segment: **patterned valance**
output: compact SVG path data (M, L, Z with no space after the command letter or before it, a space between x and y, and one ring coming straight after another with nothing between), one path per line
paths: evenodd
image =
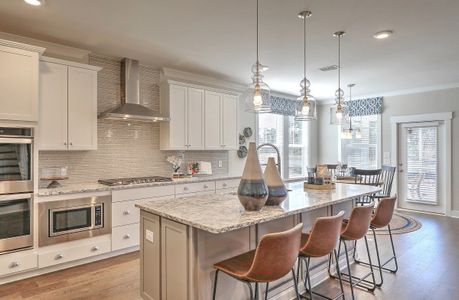
M359 100L346 101L345 104L344 110L346 114L348 113L352 116L362 116L382 114L383 106L383 97L374 97L376 98L358 99Z
M272 96L270 97L271 103L272 113L277 114L289 116L295 116L296 111L302 103L299 101L294 100L286 98L276 96Z

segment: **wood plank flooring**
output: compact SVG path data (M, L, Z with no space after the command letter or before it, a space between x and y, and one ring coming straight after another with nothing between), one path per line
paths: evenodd
M408 234L394 236L395 244L399 260L399 271L396 275L384 273L384 286L371 294L360 290L356 290L356 297L363 300L384 299L409 300L413 299L420 300L437 299L446 300L459 299L459 219L456 219L418 214L411 214L423 222L423 227L418 231ZM32 278L0 286L0 300L27 299L61 300L74 299L94 299L135 300L139 299L139 261L138 252L125 255ZM381 249L385 249L382 255L386 257L390 246L387 236L379 235L378 239ZM328 280L319 286L320 291L329 292L335 290L337 282ZM357 271L361 271L361 267L356 267ZM350 295L346 294L346 299L350 299Z

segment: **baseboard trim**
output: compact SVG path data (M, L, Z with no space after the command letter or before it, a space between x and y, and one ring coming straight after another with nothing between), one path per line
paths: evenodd
M459 210L452 210L451 213L451 217L455 218L459 218Z

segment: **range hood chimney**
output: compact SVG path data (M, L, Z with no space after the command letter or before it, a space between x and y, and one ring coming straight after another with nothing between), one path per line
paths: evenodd
M122 60L121 67L121 105L100 114L99 118L104 119L151 122L170 121L170 117L163 116L140 104L139 65L139 61L126 58Z

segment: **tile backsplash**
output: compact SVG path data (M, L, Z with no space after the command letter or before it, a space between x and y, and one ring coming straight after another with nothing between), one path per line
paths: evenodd
M170 176L172 169L170 164L166 162L166 156L179 153L172 151L159 151L159 123L128 122L109 120L98 120L98 150L94 151L39 151L39 168L54 166L68 166L69 178L66 183L96 182L99 178L108 178L155 175ZM99 66L103 68L98 74L98 112L104 111L120 104L120 59L111 57L96 55L90 55L90 64ZM141 65L140 74L140 92L141 102L155 111L159 111L159 90L160 70ZM212 162L213 174L228 174L228 152L222 151L187 151L183 153L185 162L204 160ZM218 168L218 161L222 161L222 167ZM185 171L184 166L181 171Z

